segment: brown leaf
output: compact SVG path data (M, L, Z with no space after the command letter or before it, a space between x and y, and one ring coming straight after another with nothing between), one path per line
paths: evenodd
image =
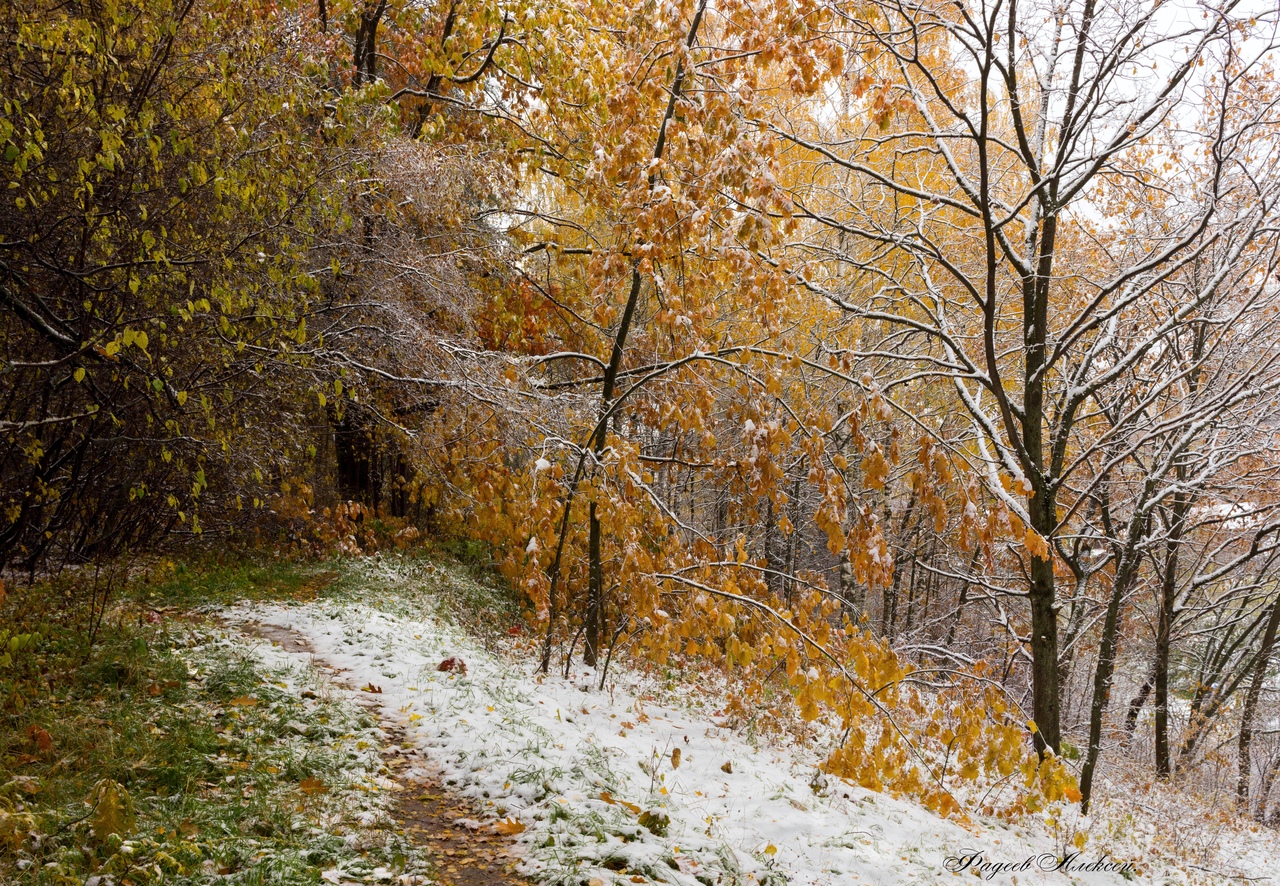
M727 761L720 767L723 772L728 774L732 774L733 770L733 766L731 761Z
M310 776L300 781L299 788L305 795L312 796L327 793L328 789L324 782L316 776Z
M48 732L37 726L33 725L28 727L27 734L31 741L35 743L39 750L43 753L51 751L53 747L52 739Z
M370 682L360 689L361 691L374 694L381 694L383 691L380 686L376 686Z
M230 700L225 704L233 706L243 706L248 707L255 706L260 703L257 698L245 695L243 695Z
M161 687L155 683L148 685L147 692L149 696L154 697L161 695Z
M610 805L617 805L617 802L608 791L602 791L600 795L600 799Z
M682 753L680 748L674 748L671 753L671 764L673 769L678 769L680 765Z

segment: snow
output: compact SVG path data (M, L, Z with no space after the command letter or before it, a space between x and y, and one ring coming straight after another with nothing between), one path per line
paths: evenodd
M821 754L812 748L752 742L697 705L694 686L672 691L653 678L623 672L601 693L595 672L539 678L532 658L490 653L460 629L426 612L386 611L346 599L320 599L300 605L241 605L228 613L229 619L252 619L300 631L326 663L346 671L343 680L354 687L372 684L383 692L363 699L380 703L383 722L399 724L444 782L498 819L526 828L518 836L524 873L554 883L631 883L633 876L687 886L703 883L912 884L963 882L945 868L947 858L980 852L987 862L1023 864L1024 859L1061 854L1065 843L1043 819L1025 823L945 820L909 802L872 792L818 772ZM1032 860L1025 871L992 873L995 882L1108 884L1126 881L1114 872L1042 872ZM403 579L392 565L368 566L368 580L392 586ZM465 660L466 674L436 669L449 656ZM655 834L639 823L669 817L669 826ZM1178 883L1196 878L1183 870L1160 870ZM1102 853L1089 846L1076 862L1094 861ZM1138 880L1156 874L1144 858ZM1257 863L1275 866L1260 850ZM672 750L681 750L678 768L673 766Z

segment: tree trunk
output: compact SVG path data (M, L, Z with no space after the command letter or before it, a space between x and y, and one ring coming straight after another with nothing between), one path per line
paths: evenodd
M1118 646L1120 607L1136 569L1136 550L1141 520L1136 516L1130 526L1129 543L1116 574L1106 613L1100 645L1090 712L1090 726L1088 744L1080 781L1082 812L1088 813L1092 784L1101 749L1102 725L1112 686L1116 653Z
M1154 677L1154 671L1142 684L1137 695L1130 700L1125 722L1124 733L1122 739L1122 747L1128 747L1136 730L1137 721L1141 710L1145 705L1153 687Z
M1036 727L1034 739L1037 750L1042 755L1050 750L1055 754L1060 753L1060 688L1058 664L1058 612L1054 571L1051 552L1048 559L1032 556L1030 566L1030 588L1033 716ZM1056 519L1054 504L1050 497L1036 505L1042 494L1038 492L1028 503L1033 527L1046 541L1051 537Z
M1173 622L1175 617L1175 602L1178 560L1185 515L1190 503L1189 498L1184 493L1176 493L1172 505L1169 536L1165 543L1166 555L1159 599L1154 670L1155 741L1155 762L1157 778L1167 779L1172 771L1169 741L1168 706L1169 694L1169 668ZM1185 467L1180 465L1176 471L1180 482L1185 479Z
M1238 749L1238 769L1237 798L1238 806L1242 812L1247 811L1250 785L1250 757L1254 717L1265 679L1280 622L1280 596L1271 605L1266 627L1243 708Z

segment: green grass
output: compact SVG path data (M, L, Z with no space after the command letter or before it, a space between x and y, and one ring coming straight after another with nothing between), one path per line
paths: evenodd
M309 600L326 591L341 578L341 564L327 561L303 562L284 560L245 560L230 563L166 561L153 571L158 574L151 582L136 584L131 593L141 602L156 606L166 606L187 609L223 606L243 601Z
M320 684L315 673L276 671L251 649L202 616L166 614L156 623L149 609L128 603L111 611L95 648L89 649L77 619L63 611L38 624L21 613L39 611L40 587L9 596L2 624L38 630L43 638L0 672L0 883L22 886L83 884L94 875L123 886L158 883L319 884L322 871L338 867L345 880L361 880L381 866L395 873L425 871L427 862L398 834L386 813L387 797L373 781L381 768L378 737L369 716ZM288 597L303 593L324 569L271 565L174 575L152 590L151 603L200 605L262 593ZM103 785L120 794L120 803L103 800Z

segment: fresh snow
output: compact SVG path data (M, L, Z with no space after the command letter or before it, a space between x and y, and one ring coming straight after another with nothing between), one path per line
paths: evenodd
M371 590L365 599L322 599L294 605L241 605L226 613L231 620L250 619L298 631L309 639L319 659L346 672L342 679L352 687L377 686L381 694L362 693L363 700L379 702L384 725L399 725L428 762L430 772L494 816L526 827L517 837L523 873L550 883L601 884L660 881L685 886L704 884L912 884L969 882L944 868L946 858L981 851L992 862L1017 862L1044 854L1060 855L1074 828L1067 827L1061 844L1052 837L1052 824L1036 818L1025 826L975 819L969 824L941 818L919 806L818 774L819 752L809 748L752 741L725 726L698 700L696 687L673 692L654 679L615 667L607 689L598 691L596 673L538 678L532 657L494 654L447 620L395 602L395 588L414 579L385 559L361 566ZM1125 883L1118 874L1045 872L1032 865L1031 870L997 873L994 883ZM1183 869L1153 870L1144 858L1138 882L1216 881ZM671 820L662 837L639 825L635 809ZM1269 839L1251 848L1251 861L1273 868ZM450 656L463 659L467 673L437 670ZM1100 855L1091 843L1077 861L1092 861ZM671 751L680 749L679 768L672 767Z

